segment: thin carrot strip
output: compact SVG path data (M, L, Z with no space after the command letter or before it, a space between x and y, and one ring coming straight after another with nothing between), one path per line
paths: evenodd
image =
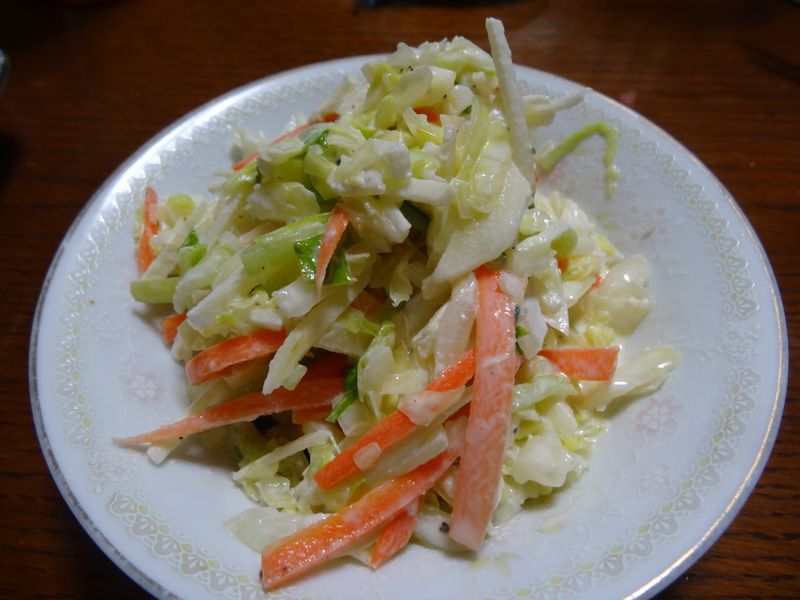
M349 217L342 209L339 203L334 208L324 230L318 256L315 276L317 293L321 293L321 289L323 284L328 265L349 223Z
M310 121L306 123L287 133L282 135L271 142L272 144L277 143L289 138L293 137L301 133L316 123L316 121Z
M396 410L385 417L363 435L315 473L314 478L319 487L324 490L329 489L361 471L356 462L355 457L365 447L376 443L382 454L420 427L400 410ZM452 365L446 369L426 387L426 391L449 391L465 385L472 377L475 369L475 355L472 348Z
M290 410L302 409L318 406L322 403L328 403L328 411L334 399L344 393L344 374L347 367L347 359L342 355L330 353L324 356L310 365L305 376L292 391L281 387L267 395L257 392L248 394L212 407L206 410L150 432L118 440L119 442L132 444L153 443L180 438L224 425L253 420L260 416Z
M145 195L143 221L143 226L137 249L137 264L140 274L143 274L154 260L154 254L151 245L152 238L158 233L157 196L156 192L150 187L145 187Z
M490 270L484 266L476 270L478 285L478 310L476 318L475 378L463 453L460 462L456 485L450 529L450 537L476 551L481 545L495 506L510 418L514 378L516 369L514 311L513 302L497 288L499 273Z
M178 327L186 318L186 313L179 313L162 319L161 323L164 341L169 344L173 342L177 336L177 331Z
M338 119L340 115L333 113L327 115L321 120L312 120L281 136L271 142L273 144L297 135L316 123L325 122L332 122ZM255 160L259 157L260 152L256 151L231 166L234 171L240 170Z
M196 385L218 376L227 374L232 366L240 363L274 354L286 339L286 332L282 330L278 331L263 329L248 334L225 340L197 354L185 364L185 368L188 380L191 385Z
M266 590L276 588L345 551L394 517L410 503L432 487L459 455L462 439L461 429L456 422L455 427L448 429L449 444L445 451L410 472L392 479L365 494L360 499L307 528L268 545L262 551L262 582Z
M313 125L324 122L335 122L339 117L339 115L335 113L331 113L326 115L321 119L310 120L310 121L283 135L274 140L272 143L277 143L291 137L293 137L301 133Z
M540 350L539 355L547 358L560 371L572 380L607 381L612 379L616 370L619 347L584 347L582 348L565 348L545 350Z
M410 503L384 526L380 533L370 557L369 565L373 568L377 568L407 545L410 540L417 522L424 496L420 497Z
M259 156L260 152L256 151L251 154L243 159L232 165L232 170L236 171L240 170L255 160Z

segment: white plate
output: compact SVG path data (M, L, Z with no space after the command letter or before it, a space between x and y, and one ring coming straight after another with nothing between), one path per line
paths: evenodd
M579 483L555 495L554 501L514 519L475 556L453 558L421 547L411 547L375 573L356 563L338 562L277 593L282 598L346 599L614 598L650 596L670 583L711 545L741 508L764 466L777 431L785 395L787 372L787 335L777 288L763 249L739 208L721 184L684 148L639 115L592 91L581 105L563 114L534 140L536 145L562 138L581 124L604 119L620 129L618 190L610 200L603 196L602 138L589 140L541 183L559 188L583 203L623 251L645 253L655 273L650 287L658 303L629 346L629 352L661 342L676 345L685 359L662 390L617 412L597 447L593 464ZM131 225L147 184L163 195L177 192L204 193L215 171L232 163L230 133L239 125L276 135L297 109L309 114L345 72L356 71L367 56L309 66L255 82L201 107L149 142L102 186L70 229L53 262L38 305L31 354L32 406L43 452L60 490L89 535L127 574L158 598L261 598L259 556L228 535L220 523L250 505L234 485L224 462L183 455L156 468L141 452L113 445L111 437L136 433L177 417L183 405L181 368L172 362L151 317L131 300L127 286L136 275ZM576 91L579 85L522 66L518 71L523 89L555 97Z

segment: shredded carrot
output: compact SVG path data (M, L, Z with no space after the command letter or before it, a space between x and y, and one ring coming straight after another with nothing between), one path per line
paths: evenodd
M177 328L186 318L186 313L179 313L162 319L161 323L164 341L169 344L173 342L177 336Z
M313 125L322 122L334 122L340 117L335 112L327 115L320 120L313 120L279 137L270 143L276 143L288 138L296 136ZM240 170L258 158L260 152L256 151L232 165L232 169L236 171Z
M137 249L137 264L140 274L143 274L154 260L154 254L151 245L151 240L158 232L159 227L157 209L157 204L158 200L156 192L150 187L146 187L142 231Z
M339 117L339 115L335 113L325 115L321 120L312 120L281 136L274 140L272 143L276 143L297 135L301 133L313 125L323 122L331 122L336 121Z
M329 489L361 471L355 460L357 453L372 444L377 444L382 454L419 428L407 415L400 410L396 410L385 417L359 438L315 473L314 478L319 487L324 490ZM426 391L449 391L465 385L472 377L475 369L475 351L471 349L444 371L425 388Z
M218 376L229 374L232 366L248 361L274 354L286 339L286 332L282 330L278 331L263 329L252 333L225 340L199 353L187 362L185 368L188 380L191 385L196 385Z
M429 123L437 124L441 124L440 114L435 111L429 107L419 107L412 109L416 114L423 115L426 117Z
M448 430L449 445L445 451L410 472L392 479L367 493L358 500L305 529L275 542L262 549L262 582L266 590L274 589L299 576L328 559L336 557L386 523L435 484L459 455L462 440L461 427L453 427Z
M478 309L476 318L475 373L472 398L464 446L456 482L450 530L450 537L472 549L478 549L482 544L496 501L510 419L514 379L516 371L514 309L513 303L498 287L499 273L482 266L475 270L478 284Z
M212 407L206 410L150 432L117 440L120 442L132 444L155 443L183 437L233 423L251 421L261 416L291 410L295 410L318 406L327 402L329 411L332 401L344 393L344 375L347 365L347 359L342 355L331 353L325 355L311 364L305 376L293 390L279 388L267 395L257 392L248 394Z
M551 361L556 368L572 380L607 381L613 378L616 369L619 347L586 347L584 348L566 348L546 350L541 350L538 354Z
M306 130L313 125L317 123L317 121L310 121L306 123L287 133L280 136L270 143L277 143L289 138L294 137Z
M232 170L236 171L240 170L255 160L259 156L260 152L256 151L251 154L238 162L232 165Z
M407 545L410 540L417 522L424 497L421 495L410 503L385 525L381 531L371 554L369 563L372 568L377 568Z
M324 230L318 256L315 276L317 293L321 293L321 289L323 284L328 265L349 223L349 217L341 207L341 204L337 204L334 208Z

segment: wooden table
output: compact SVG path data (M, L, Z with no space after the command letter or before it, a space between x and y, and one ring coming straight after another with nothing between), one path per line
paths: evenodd
M516 61L578 81L627 104L664 128L692 151L728 186L764 243L783 294L792 352L798 351L800 325L800 7L780 0L675 0L671 2L522 0L514 2L380 1L370 11L353 0L293 0L286 2L218 2L139 0L94 3L18 2L2 0L0 4L0 46L10 57L12 69L0 101L0 345L2 377L0 399L0 596L7 598L144 598L148 595L116 568L86 535L58 493L42 457L32 423L27 383L29 338L36 300L46 271L63 234L94 191L138 147L183 114L226 91L266 75L308 63L352 55L392 51L399 40L414 44L461 34L487 47L483 21L488 15L503 18ZM719 541L659 598L800 598L800 376L792 367L783 421L772 456L749 502Z

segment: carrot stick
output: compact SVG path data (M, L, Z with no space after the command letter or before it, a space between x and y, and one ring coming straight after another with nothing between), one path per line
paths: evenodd
M161 323L162 327L163 337L166 343L172 343L177 336L177 328L186 318L186 313L181 313L162 319Z
M420 497L410 503L384 526L380 533L370 557L369 565L373 568L377 568L408 544L415 528L424 496Z
M335 398L344 393L344 374L347 367L346 356L331 353L322 357L310 365L305 376L292 391L281 387L266 396L258 391L212 407L206 410L150 432L118 440L119 442L132 444L153 443L184 437L224 425L253 420L260 416L285 411L318 406L322 403L327 403L330 411L330 405Z
M478 283L478 309L476 318L475 373L470 411L465 438L465 443L456 481L450 531L450 537L476 551L482 544L496 501L509 425L515 372L518 364L515 355L514 303L498 289L499 273L482 266L475 271Z
M188 380L191 385L196 385L218 376L228 374L232 366L240 363L274 354L286 339L286 332L282 330L278 331L263 329L248 334L225 340L200 352L186 363L185 368Z
M382 454L420 427L400 410L396 410L385 417L363 435L315 473L314 478L319 487L324 490L329 489L361 471L355 459L359 451L372 444L377 444ZM445 370L426 387L426 391L449 391L465 385L473 376L475 365L474 351L470 350L457 361Z
M392 479L365 494L360 499L307 528L268 545L262 551L262 582L266 590L273 589L297 577L325 561L338 555L360 541L403 510L407 505L430 489L445 472L458 456L462 439L461 428L457 422L454 427L448 428L449 447L434 458L405 474Z
M315 276L317 293L320 294L328 265L349 223L349 218L346 213L342 210L341 205L337 204L334 208L324 230L318 256Z
M607 381L612 379L616 370L617 359L619 352L619 347L585 347L581 348L566 348L546 350L542 350L538 353L552 362L555 368L574 380Z
M143 226L137 249L137 264L140 274L143 274L154 260L154 254L151 245L152 238L158 233L157 196L156 192L150 187L145 187L145 196L143 220Z

